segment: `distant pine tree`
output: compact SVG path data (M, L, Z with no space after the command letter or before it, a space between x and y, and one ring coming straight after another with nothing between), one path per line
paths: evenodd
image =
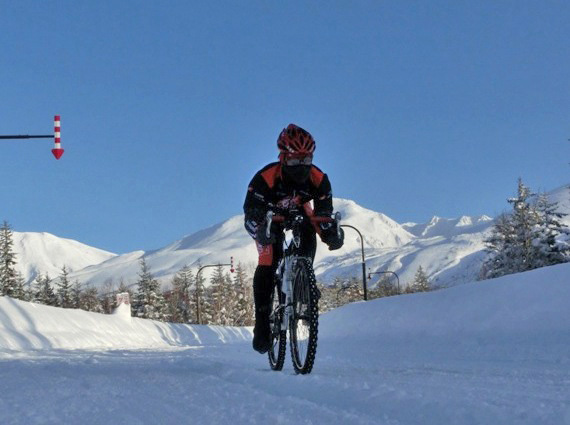
M228 325L232 324L236 301L235 293L232 282L228 275L224 274L224 266L218 265L215 269L210 281L212 313L212 323L219 325Z
M28 296L28 294L25 288L25 280L23 276L20 272L16 272L16 277L13 294L12 295L13 298L18 299L25 301L29 301Z
M204 286L205 280L202 273L199 273L201 267L202 267L200 262L198 262L198 269L195 280L195 288L193 292L193 303L195 307L196 315L196 324L205 324L210 323L211 315L211 309L209 295Z
M253 326L255 321L254 316L253 298L252 283L245 270L242 264L239 262L235 270L233 282L236 293L236 301L234 317L234 324L237 326Z
M494 278L509 274L522 272L549 265L569 261L570 248L563 238L568 238L569 231L559 221L563 215L556 212L556 205L549 202L544 195L535 197L520 178L518 182L517 197L507 200L513 207L512 213L499 216L492 229L490 237L485 240L489 257L483 264L480 274L480 279Z
M220 324L221 310L223 306L225 294L224 293L224 282L223 267L219 264L214 270L214 272L210 279L211 298L212 308L212 323L216 324Z
M74 304L74 300L71 282L70 283L69 277L69 273L66 267L67 266L63 266L61 272L58 283L57 284L58 288L57 292L58 306L64 308L72 308L76 307Z
M71 290L72 304L72 308L82 308L81 305L81 298L83 293L83 289L82 284L79 280L76 280L72 286Z
M13 251L13 233L10 226L7 221L4 221L2 226L0 229L0 295L4 295L12 297L17 290L17 274L15 269L16 261L16 255Z
M421 265L420 265L414 277L414 280L412 284L412 288L413 292L427 292L431 290L431 286L427 275L423 269Z
M192 304L190 298L190 288L194 283L194 277L191 268L186 265L172 278L172 289L169 301L169 315L171 321L181 323L188 323L192 321L193 317Z
M542 194L538 198L536 204L536 210L540 218L540 224L535 228L533 244L537 249L537 266L540 267L558 264L570 261L570 237L570 229L561 223L561 219L567 215L557 211L557 204L549 201L546 195Z
M223 325L231 326L235 326L238 315L238 309L239 293L229 273L227 271L224 276L224 305L222 310L221 323Z
M513 272L513 259L517 251L513 248L516 243L516 230L511 216L507 214L502 214L496 219L490 235L485 241L487 251L489 255L488 259L484 262L480 274L480 279L489 279L505 275Z
M47 272L43 277L40 272L36 277L34 282L35 286L34 297L32 301L37 303L52 306L57 306L58 301L51 284L52 281Z
M533 244L535 228L540 223L540 218L536 211L530 203L530 198L534 195L519 177L518 184L518 196L507 201L513 205L512 222L515 232L515 240L513 245L509 247L512 251L511 261L511 265L513 272L520 272L536 268L537 250L535 245Z
M98 296L98 292L97 288L93 287L89 287L84 290L80 293L79 308L80 308L86 311L100 313L104 312L100 301Z
M166 304L162 293L160 289L160 283L153 277L147 264L143 256L140 262L140 267L139 278L137 282L138 288L135 298L134 309L137 317L163 321L165 320Z

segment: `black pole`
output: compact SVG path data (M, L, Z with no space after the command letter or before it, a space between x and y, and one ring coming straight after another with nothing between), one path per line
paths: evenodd
M0 135L0 139L5 139L3 140L12 139L24 139L43 138L54 138L54 135Z
M365 260L364 247L363 237L360 231L355 227L350 225L342 224L341 223L340 227L345 227L350 228L354 230L359 234L361 242L362 267L362 272L363 292L364 300L366 301L368 300L367 291L366 268Z
M366 265L363 261L362 265L363 277L364 296L364 300L367 301L368 299L367 291L366 272Z

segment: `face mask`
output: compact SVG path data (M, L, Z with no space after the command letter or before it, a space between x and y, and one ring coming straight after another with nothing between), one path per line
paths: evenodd
M285 175L289 178L294 182L298 184L305 183L308 179L310 175L311 165L302 165L290 166L284 165L282 168Z

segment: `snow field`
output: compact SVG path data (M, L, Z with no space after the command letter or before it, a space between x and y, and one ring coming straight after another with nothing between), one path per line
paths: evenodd
M316 364L311 376L295 376L288 356L283 372L270 372L266 357L253 352L250 345L251 329L172 325L117 315L113 316L59 309L0 298L0 424L176 424L185 423L208 424L454 424L570 424L570 263L428 293L407 295L351 304L322 315Z

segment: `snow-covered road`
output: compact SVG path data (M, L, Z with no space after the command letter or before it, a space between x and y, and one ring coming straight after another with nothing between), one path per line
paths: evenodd
M475 284L432 293L395 297L347 306L322 316L321 334L316 364L312 374L305 376L295 375L288 357L283 372L270 372L266 357L252 352L248 337L240 338L240 332L219 333L217 338L203 337L210 331L205 327L193 327L197 335L202 337L202 344L183 343L154 349L59 349L53 337L44 331L45 343L53 344L49 349L35 350L0 349L0 424L246 424L270 423L281 424L540 424L570 425L570 346L568 264L499 280ZM0 327L0 343L7 344L9 331ZM30 318L28 327L39 333L37 324ZM12 315L13 326L17 327L18 319Z
M407 346L400 341L397 345L389 344L374 353L351 353L351 348L322 343L316 368L310 376L296 376L288 363L282 372L270 372L265 356L256 355L245 342L192 349L83 352L58 351L28 354L0 361L0 424L176 424L185 423L208 424L247 424L268 423L323 424L327 423L378 424L569 424L570 417L568 364L503 359L479 359L468 343L460 349L439 345L423 348L414 343Z

